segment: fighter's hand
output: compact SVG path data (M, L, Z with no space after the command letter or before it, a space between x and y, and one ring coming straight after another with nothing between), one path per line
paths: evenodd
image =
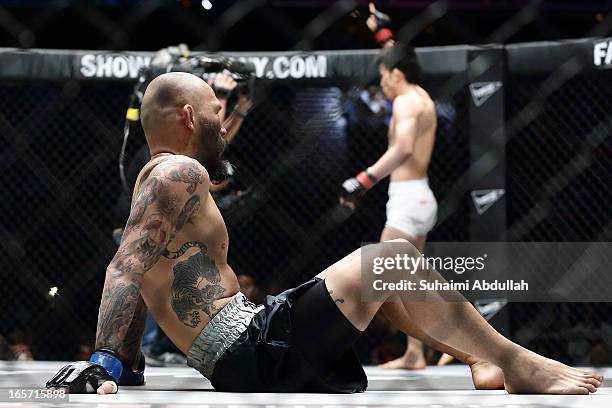
M238 93L238 95L235 109L237 109L241 111L242 112L249 112L253 105L253 103L251 99L248 94L246 94Z
M100 365L87 361L80 361L64 365L46 384L46 388L68 388L68 392L73 394L82 393L112 394L118 392L118 385L110 375L105 368Z
M376 9L374 3L370 2L369 4L369 8L370 14L366 22L367 27L373 32L376 32L378 27L374 13L376 12Z
M342 196L340 196L339 201L340 204L352 210L354 210L356 206L354 201L350 201L346 199Z
M231 76L228 72L224 71L215 75L212 81L212 86L218 98L229 98L232 91L236 88L237 84L235 80Z
M352 177L342 182L342 188L341 192L340 203L347 206L352 205L353 207L356 200L360 197L366 193L366 187L359 181L357 177Z
M355 176L345 180L342 184L340 203L347 206L347 207L354 208L354 204L357 199L363 195L378 182L377 178L370 173L369 170L364 170Z
M389 28L391 21L390 16L377 10L373 2L369 2L369 9L370 15L366 21L367 27L374 33L383 28Z

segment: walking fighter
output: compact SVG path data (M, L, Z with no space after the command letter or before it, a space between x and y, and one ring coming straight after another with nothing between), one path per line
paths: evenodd
M383 49L378 58L381 88L384 95L393 105L388 134L388 147L385 153L370 167L344 182L340 201L353 209L356 200L379 181L390 176L386 209L386 222L379 241L401 238L408 240L420 251L424 250L427 235L436 223L437 209L437 202L428 182L428 170L434 146L437 125L435 104L426 90L419 86L420 68L414 49L410 46L395 42L389 26L390 18L376 9L373 3L370 3L370 15L367 21L367 25ZM409 337L404 355L381 366L387 368L421 369L426 367L423 345L419 340Z

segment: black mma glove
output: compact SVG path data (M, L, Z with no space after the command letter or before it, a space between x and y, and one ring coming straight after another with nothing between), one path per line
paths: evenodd
M389 15L381 12L377 10L375 10L371 13L375 18L377 26L377 30L383 29L386 28L390 28L391 24L391 19Z
M116 383L114 378L110 376L106 369L100 365L87 361L80 361L68 364L61 368L56 375L49 380L46 384L46 388L68 388L68 393L96 393L99 386L108 381L112 381Z
M373 187L376 184L378 180L366 170L361 172L354 177L348 179L343 182L342 187L341 195L346 201L353 202L358 198L364 195L366 191Z

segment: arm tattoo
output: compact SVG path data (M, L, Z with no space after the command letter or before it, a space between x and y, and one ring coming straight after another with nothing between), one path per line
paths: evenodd
M175 278L171 288L172 292L172 296L171 305L178 318L186 325L192 328L196 328L201 321L200 312L205 312L211 319L215 310L214 302L221 297L225 290L220 284L220 276L219 271L212 259L205 254L205 251L201 250L184 261L178 262L173 269Z
M139 363L142 341L146 319L147 308L142 297L139 297L134 316L125 336L125 337L121 346L120 353L127 358L126 362L129 366L133 366Z
M197 194L188 199L183 208L178 215L174 223L168 221L168 216L162 212L165 210L162 208L159 213L151 214L143 224L142 221L139 225L144 224L140 232L140 237L121 248L115 257L114 262L123 263L124 259L134 255L144 266L144 272L150 269L158 260L162 254L171 260L179 257L185 252L186 248L181 247L177 253L171 253L166 248L169 243L174 237L174 231L180 230L189 219L199 208L200 198ZM176 200L171 196L166 202L172 201L176 208Z
M127 236L130 230L138 226L142 219L146 211L147 207L157 200L158 190L160 187L160 181L156 178L151 178L146 181L142 188L142 190L133 204L130 216L125 229L124 236Z
M130 275L134 270L141 275L150 269L157 262L173 235L172 231L172 226L167 219L159 214L153 214L148 217L141 230L138 238L126 244L123 244L115 256L112 262L118 276L123 275ZM136 269L136 265L142 266Z
M198 166L194 163L183 163L177 167L170 170L166 176L169 179L174 182L179 182L188 184L187 190L190 194L194 193L196 189L198 184L202 184L204 179L201 171Z
M127 333L129 324L132 319L132 314L131 305L135 305L139 297L139 287L134 283L121 281L114 283L107 279L102 297L101 305L99 311L97 330L96 348L104 346L113 346L115 350L122 343Z
M176 228L178 230L182 229L186 222L199 210L200 202L200 198L198 195L194 195L188 200L183 208L179 214L177 219Z
M333 299L335 303L343 303L346 301L342 298L339 298L335 299L331 298ZM328 290L328 291L330 295L330 298L333 293L333 290Z
M143 275L157 263L162 254L171 259L179 258L189 247L196 246L202 248L202 244L195 245L185 244L176 253L167 251L168 244L174 239L176 231L180 230L199 209L200 195L194 195L198 185L203 183L204 177L196 163L182 163L171 167L163 176L152 176L142 185L142 190L135 201L123 237L121 246L109 266L98 317L96 347L106 346L118 351L124 357L132 362L139 356L146 307L140 296L140 288ZM219 284L220 279L218 270L209 258L205 257L208 261L205 266L198 264L198 268L204 268L192 285L194 290L198 292L197 305L203 311L210 314L214 307L212 303L225 290ZM188 185L187 191L190 195L181 209L179 205L179 193L175 194L172 188L167 188L174 183L184 183ZM195 287L204 277L209 283L203 288ZM195 267L190 259L183 262L187 269ZM199 318L199 314L192 312L191 319Z
M180 247L178 251L174 252L174 251L165 250L162 255L169 259L176 259L180 257L190 248L195 247L199 247L203 253L207 250L207 246L205 244L195 241L187 242Z

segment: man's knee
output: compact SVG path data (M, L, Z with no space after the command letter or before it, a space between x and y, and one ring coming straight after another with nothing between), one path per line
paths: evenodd
M370 244L362 247L362 266L371 265L374 259L378 260L390 258L395 259L399 254L402 258L406 255L409 257L420 257L421 255L417 248L407 240L402 238L385 241L378 243Z
M394 257L397 255L405 255L417 257L421 255L419 251L414 244L408 240L404 238L398 238L396 239L384 241L376 245L379 245L380 256L385 257Z
M396 238L394 239L382 241L385 242L410 242L407 239L403 238Z

